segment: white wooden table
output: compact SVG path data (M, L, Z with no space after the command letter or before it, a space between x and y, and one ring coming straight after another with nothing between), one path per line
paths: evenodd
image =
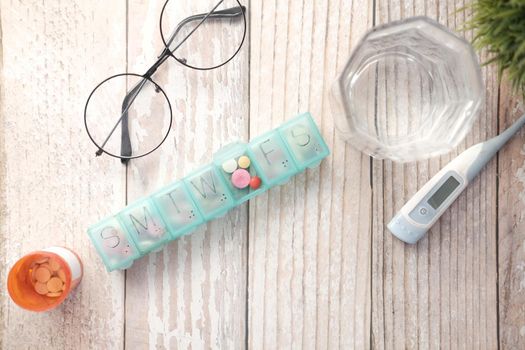
M131 162L127 168L111 157L94 158L94 149L83 128L82 111L88 93L103 77L128 70L141 73L162 46L157 27L163 1L1 0L0 157L0 280L5 283L9 267L25 252L53 245L66 245L82 255L86 272L80 287L62 306L51 312L36 315L19 309L10 301L4 285L0 290L0 349L184 349L188 348L257 349L353 349L376 348L525 349L525 161L524 132L520 133L485 169L424 239L413 247L399 242L386 229L386 223L411 195L458 152L475 143L497 134L523 112L519 99L512 96L505 81L499 85L494 67L483 67L487 100L476 124L460 147L450 155L405 166L371 159L342 142L334 132L327 92L341 66L362 35L374 25L423 13L456 30L465 22L464 2L449 0L382 0L248 1L249 37L240 54L223 69L207 72L191 71L171 60L159 73L173 103L176 126L162 148L147 158ZM245 140L275 127L302 111L312 112L333 154L318 167L230 212L227 216L139 261L125 272L107 273L85 233L89 225L205 163L213 151L234 140Z

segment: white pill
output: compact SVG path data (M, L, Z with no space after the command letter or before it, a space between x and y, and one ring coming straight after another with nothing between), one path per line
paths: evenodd
M227 173L233 173L237 168L237 163L235 159L231 159L226 161L222 164L222 166L223 170Z

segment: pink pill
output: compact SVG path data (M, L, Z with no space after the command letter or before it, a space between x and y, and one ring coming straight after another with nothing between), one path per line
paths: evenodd
M238 169L233 172L231 179L233 185L237 188L242 189L248 186L250 182L251 178L251 177L248 171L244 169Z

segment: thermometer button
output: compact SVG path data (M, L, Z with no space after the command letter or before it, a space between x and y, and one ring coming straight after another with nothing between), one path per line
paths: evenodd
M422 202L417 206L409 213L409 217L416 222L420 224L427 224L431 222L434 212L432 208L428 206L426 202Z

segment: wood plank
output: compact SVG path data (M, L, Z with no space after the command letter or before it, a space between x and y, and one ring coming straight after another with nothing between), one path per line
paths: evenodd
M125 192L124 171L118 162L108 157L94 158L95 149L87 137L82 120L84 103L92 87L106 76L125 66L125 2L108 2L103 9L94 2L76 1L59 2L9 1L0 1L2 36L2 72L0 83L2 89L0 134L2 175L0 186L2 209L0 216L1 280L5 281L8 268L22 255L31 251L55 245L63 245L77 251L84 263L84 278L80 286L58 309L45 313L35 314L20 309L7 297L5 288L2 288L0 347L8 349L38 348L45 344L50 348L94 348L119 349L123 346L124 298L123 273L107 274L86 233L87 226L124 204Z
M350 148L335 135L329 103L328 93L336 75L343 66L352 46L365 30L371 26L372 1L318 1L312 2L280 1L253 1L251 12L250 131L252 137L277 126L300 112L311 111L319 126L333 154L319 166L297 176L284 185L271 190L250 203L249 252L248 347L254 349L269 348L369 348L370 300L370 205L369 158Z
M7 225L5 224L7 216L7 197L5 193L7 170L2 164L4 164L6 159L6 148L5 141L0 141L0 228L1 232L5 232L4 229ZM7 322L6 320L7 298L6 288L3 288L3 291L0 291L0 348L4 349L5 345L5 341L4 341ZM2 127L0 130L1 140L5 140L5 136L3 134L4 126L6 123L3 111L4 101L4 91L3 84L0 84L0 126ZM0 8L0 58L0 74L3 74L4 70L3 65L3 37L1 27L2 29L2 16L1 5ZM6 281L8 272L7 260L5 258L5 254L1 254L4 258L0 260L0 280ZM0 251L4 253L7 239L3 233L0 237Z
M499 305L499 344L502 349L510 349L523 348L525 341L525 235L524 224L525 202L524 188L525 184L524 168L525 164L525 151L523 139L525 131L521 130L500 153L498 163L499 167L498 210L499 214L498 229L498 267ZM505 80L501 87L499 110L499 116L500 130L504 130L525 112L522 98L511 90Z
M152 348L241 348L245 345L247 227L248 210L246 203L192 234L171 243L160 252L138 260L126 275L126 323L125 328L126 347L131 349ZM174 122L169 138L160 149L147 157L131 161L128 168L128 201L131 202L183 177L199 167L212 161L212 153L228 143L248 139L248 62L249 46L247 40L239 55L223 68L205 72L189 70L170 58L153 77L163 87L172 103ZM163 46L158 29L159 17L164 0L152 1L129 1L129 12L129 71L143 73L152 64ZM200 13L207 2L179 2L180 12L189 14ZM201 8L190 13L186 5L193 5ZM208 46L204 45L198 54L206 55ZM158 112L153 106L145 107Z
M392 346L396 348L495 348L497 344L496 239L496 161L490 162L480 176L475 180L417 245L407 245L393 237L385 225L406 201L438 171L465 148L497 134L496 118L497 114L498 83L493 67L484 67L483 72L486 89L486 101L477 121L464 142L454 151L437 159L402 165L386 161L373 161L373 211L372 326L373 348L383 348ZM456 10L461 6L455 2L391 1L378 1L376 12L377 24L417 15L426 15L453 29L459 29L465 20L465 12ZM471 33L466 33L467 37L471 39Z

